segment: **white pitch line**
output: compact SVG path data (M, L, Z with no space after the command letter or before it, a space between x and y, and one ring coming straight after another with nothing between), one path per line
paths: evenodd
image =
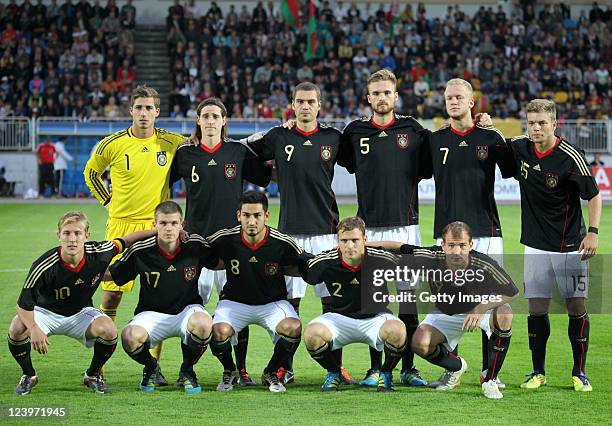
M19 272L26 272L29 270L26 268L22 268L24 269L0 269L0 273L4 273Z

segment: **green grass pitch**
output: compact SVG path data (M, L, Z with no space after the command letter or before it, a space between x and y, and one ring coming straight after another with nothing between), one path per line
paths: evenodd
M49 355L43 356L33 352L33 361L41 381L30 396L18 397L12 393L20 375L19 368L10 355L4 342L0 348L0 419L7 421L7 407L59 406L68 408L68 418L61 423L118 424L282 424L399 424L451 422L455 424L493 423L502 424L612 424L612 381L609 373L612 369L612 315L591 314L591 338L587 370L595 391L585 394L576 393L570 388L571 352L567 336L567 315L551 315L552 333L548 346L547 369L548 385L536 391L521 390L518 386L530 370L530 353L528 349L525 314L516 314L512 342L501 376L507 387L501 401L488 401L482 396L478 380L480 357L480 333L467 334L461 342L460 352L471 366L458 389L447 392L401 387L396 371L396 393L379 395L373 389L347 388L336 394L324 394L319 391L325 372L309 357L302 344L295 357L296 384L289 385L286 394L272 394L261 386L224 393L214 391L222 370L220 363L207 351L196 369L203 386L202 394L188 395L177 388L162 388L151 394L142 394L136 391L141 375L141 367L131 360L119 346L106 367L106 376L113 393L104 396L95 395L79 384L83 372L89 364L91 353L75 341L64 337L52 337ZM31 262L44 251L57 244L55 229L58 216L68 209L84 210L90 217L93 239L103 239L106 212L101 206L90 204L1 204L0 210L0 329L6 331L15 311L16 300ZM258 381L273 347L264 330L253 325L248 357L249 372ZM500 206L506 253L519 253L520 211L519 206ZM370 363L366 345L350 345L344 352L344 364L355 379L360 379ZM180 364L180 350L177 338L165 342L161 365L167 378L174 381ZM612 240L607 236L612 228L612 207L606 207L602 215L600 253L612 254ZM421 233L425 244L432 243L433 206L421 206ZM301 309L304 324L320 313L320 306L310 289ZM127 294L119 310L118 325L121 329L131 318L137 294ZM416 364L426 379L433 380L439 375L440 369L417 357ZM340 206L342 217L356 213L355 205ZM271 206L271 225L277 222L278 206ZM216 302L212 300L207 309L211 312ZM94 301L97 306L100 296L99 291ZM519 284L523 278L514 276Z

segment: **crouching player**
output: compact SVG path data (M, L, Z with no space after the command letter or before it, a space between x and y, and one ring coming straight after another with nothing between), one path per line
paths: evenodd
M304 341L309 353L328 372L322 388L323 391L337 391L341 381L341 364L333 352L351 343L365 343L379 351L385 351L385 360L378 375L378 391L393 391L392 371L399 361L406 346L406 329L403 323L386 309L386 304L377 305L377 309L363 309L367 301L361 297L370 293L362 287L367 284L362 279L362 264L366 258L381 262L391 268L397 265L398 258L387 251L372 247L366 247L365 224L359 217L351 217L343 220L337 225L338 248L323 252L300 266L300 271L305 281L311 284L324 282L328 289L332 300L330 311L313 319L304 330Z
M102 367L116 349L117 329L109 317L92 307L92 297L113 257L138 240L154 235L155 231L141 231L110 241L97 242L89 241L89 224L86 216L83 212L70 211L61 216L58 223L59 247L55 247L40 256L32 265L18 300L17 313L10 325L8 336L9 350L22 369L22 376L15 390L15 394L28 395L39 380L32 363L31 348L42 354L47 354L50 345L48 335L65 335L80 341L87 347L94 347L93 358L83 377L82 383L91 388L94 392L102 394L110 391L101 374Z
M511 335L512 311L508 303L518 296L518 290L509 276L495 261L488 256L472 250L472 236L470 227L462 222L452 222L442 230L442 247L423 248L404 244L400 248L401 253L411 255L406 261L415 269L425 268L432 298L435 297L435 309L427 315L413 336L412 345L415 352L430 362L446 369L436 390L449 390L459 385L461 376L468 368L465 360L451 352L458 344L464 332L482 328L489 338L488 349L489 353L487 373L482 382L482 391L487 398L498 399L503 397L495 380L502 366L509 347ZM388 249L396 248L384 244Z
M158 362L150 353L149 348L170 337L180 337L183 360L179 373L179 379L184 385L185 393L198 393L202 391L193 367L204 352L211 338L212 319L202 305L202 299L198 291L198 277L209 253L209 247L203 237L193 233L185 242L181 241L180 234L183 228L182 210L179 205L171 201L166 201L157 206L154 213L154 226L157 231L157 237L151 237L135 244L117 261L110 268L110 277L118 286L133 280L140 274L139 300L135 310L135 316L122 331L123 348L131 358L144 366L142 379L139 389L144 392L154 391L157 383L156 379L160 371Z
M251 324L256 324L266 329L274 344L273 354L263 372L262 383L272 392L284 392L286 389L277 376L277 371L297 349L301 336L301 323L295 309L287 300L287 291L284 275L284 268L296 266L308 256L294 240L275 229L265 226L269 216L267 199L264 194L256 191L250 191L243 194L240 200L237 216L240 225L234 228L221 230L207 238L214 256L223 261L226 269L227 281L220 295L220 300L214 313L211 350L224 367L222 378L217 388L218 391L231 391L238 378L238 373L232 357L232 341L236 342L236 334Z

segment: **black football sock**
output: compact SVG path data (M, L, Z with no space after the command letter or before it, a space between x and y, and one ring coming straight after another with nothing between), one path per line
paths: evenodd
M378 351L377 349L370 346L369 347L370 360L371 364L370 369L373 370L380 371L382 367L382 351Z
M200 358L206 350L212 338L210 334L206 339L201 339L197 336L187 331L186 343L181 342L181 346L183 357L183 361L180 369L183 371L188 371L192 370L194 365L198 362Z
M24 375L35 376L36 374L32 364L31 353L31 342L29 336L25 339L20 341L14 340L8 337L8 344L9 350L14 358L21 368Z
M402 358L403 354L405 353L405 349L406 343L400 347L396 347L388 342L384 342L385 361L382 366L381 371L386 372L392 372L395 367L399 362Z
M295 338L279 334L279 338L275 345L273 354L267 366L263 371L266 373L276 372L281 366L285 365L287 358L288 357L293 355L297 349L300 342L300 338L299 336Z
M578 376L585 372L589 340L590 323L588 313L585 312L582 316L569 316L568 330L568 334L571 344L573 356L573 363L572 376Z
M402 364L401 371L409 371L413 368L414 364L414 354L411 343L412 342L412 338L418 326L418 315L415 313L408 314L399 314L399 318L404 324L406 328L407 338L406 343L407 341L406 347L402 356ZM416 305L415 307L412 309L416 309Z
M149 371L153 370L157 365L157 361L151 354L149 350L150 348L150 340L148 339L145 343L136 349L134 351L130 352L126 350L126 352L132 359L141 364Z
M456 355L451 352L449 352L445 345L439 344L432 353L424 357L426 360L447 370L455 372L460 370L462 365L461 359Z
M247 351L249 339L249 327L247 326L242 330L238 333L237 337L238 343L234 347L234 352L236 361L236 365L238 370L246 369L246 363Z
M331 349L332 345L331 342L326 342L321 346L317 349L309 350L308 351L312 358L316 361L325 369L329 372L340 373L341 365L337 363L337 357L333 353Z
M97 336L94 346L94 351L92 360L90 365L86 372L87 376L94 376L100 374L102 367L108 360L112 355L116 349L117 337L111 340L107 340Z
M232 346L230 342L231 337L228 337L226 340L217 342L218 341L212 340L210 344L211 351L215 357L217 357L223 366L224 370L235 371L236 367L232 358Z
M529 348L532 353L533 372L539 374L545 375L545 367L546 349L547 341L550 335L550 324L548 314L538 316L534 315L529 315L528 320L528 328Z
M502 367L510 345L511 335L512 335L511 330L501 330L496 327L490 339L488 337L487 341L489 354L487 358L489 363L486 367L487 373L484 380L485 382L497 378L497 376Z
M482 354L482 367L481 371L485 371L488 367L489 363L489 339L485 331L481 329L481 340L482 346L481 344Z

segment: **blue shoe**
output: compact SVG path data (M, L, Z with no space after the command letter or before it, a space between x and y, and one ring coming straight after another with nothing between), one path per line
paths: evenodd
M325 392L331 392L338 391L339 386L341 381L340 374L339 372L328 372L325 379L324 383L322 386L322 391Z
M139 390L143 392L151 392L155 390L156 386L156 377L160 370L159 365L155 365L157 366L152 370L147 370L146 367L143 370L143 377L141 382L139 386Z
M366 373L364 379L359 382L360 387L361 386L376 387L378 386L380 370L375 370L369 369Z
M391 372L380 372L379 376L379 380L377 388L378 393L379 392L392 392L394 391L393 387L392 374Z
M407 371L401 371L400 376L401 383L408 386L422 387L428 385L427 381L423 379L420 375L419 371L414 367Z
M201 388L198 381L196 374L193 370L189 371L182 371L182 369L179 373L179 381L183 382L184 391L187 393L201 393Z

